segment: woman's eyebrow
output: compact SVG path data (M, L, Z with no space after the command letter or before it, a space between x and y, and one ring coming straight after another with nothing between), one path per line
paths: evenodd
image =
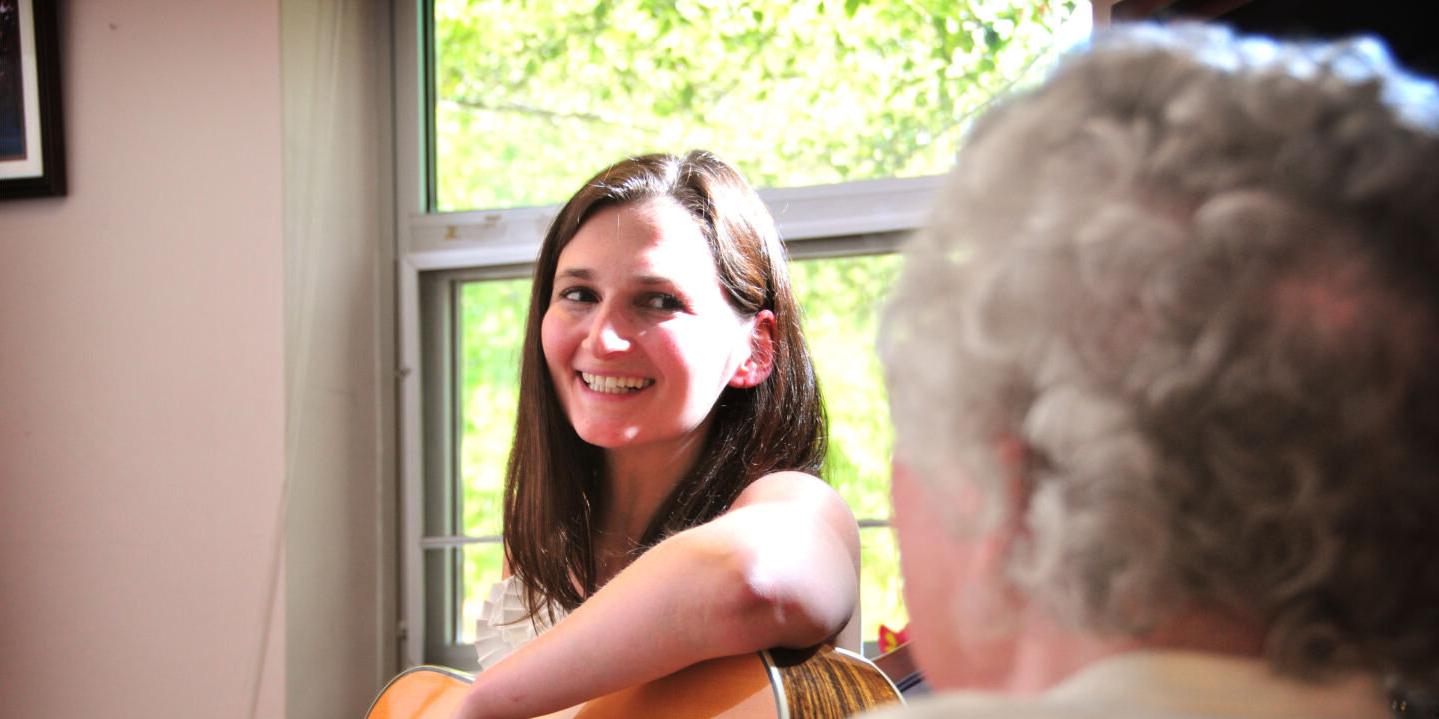
M631 280L634 284L647 287L661 286L672 287L675 283L672 278L664 275L648 274L634 276ZM555 276L555 280L570 279L576 279L586 281L592 281L595 275L592 269L581 267L560 269Z
M660 275L639 275L633 279L638 284L647 286L662 285L669 285L673 284L673 280L668 277Z
M588 280L592 279L593 275L592 271L586 268L568 268L561 271L556 274L556 279L565 278L572 278L584 280Z

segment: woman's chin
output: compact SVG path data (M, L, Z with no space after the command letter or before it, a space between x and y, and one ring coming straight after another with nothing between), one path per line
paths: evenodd
M583 427L576 430L579 437L587 443L603 449L619 449L633 445L638 437L638 427Z

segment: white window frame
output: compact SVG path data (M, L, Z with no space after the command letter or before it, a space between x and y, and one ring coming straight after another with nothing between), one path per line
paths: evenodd
M429 213L426 206L428 174L425 170L428 92L425 85L429 23L426 0L396 0L394 24L396 98L397 252L400 439L400 618L398 630L402 666L425 663L425 613L424 554L427 546L455 546L465 541L457 537L424 537L424 439L420 277L425 272L532 264L548 225L559 209L557 205L482 211ZM923 223L942 179L938 176L860 181L821 186L759 190L760 196L769 207L792 256L807 257L894 251L894 236L914 230Z

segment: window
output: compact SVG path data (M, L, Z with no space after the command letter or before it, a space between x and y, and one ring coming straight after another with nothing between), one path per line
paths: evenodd
M896 629L906 624L888 515L889 427L873 340L876 306L898 267L894 251L902 234L919 224L968 118L992 98L1049 62L1064 33L1087 33L1088 10L1071 1L983 0L944 2L697 0L527 3L496 0L411 0L400 8L397 77L414 114L401 116L396 127L413 151L401 153L401 299L405 511L402 554L407 662L428 661L473 668L469 641L483 591L500 574L500 496L515 407L520 343L528 297L528 268L555 207L596 170L628 154L705 147L734 163L760 188L790 248L793 279L832 422L826 474L861 519L863 638L872 643L880 621Z

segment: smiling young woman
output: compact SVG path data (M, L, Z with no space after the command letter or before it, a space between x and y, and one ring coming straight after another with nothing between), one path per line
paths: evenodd
M654 155L625 160L597 174L564 206L547 234L536 267L523 353L519 413L507 474L504 525L508 577L495 588L479 633L483 663L460 717L533 716L644 682L704 660L780 646L805 647L833 640L854 646L859 534L844 500L815 476L824 455L824 413L773 221L739 173L708 152L682 156ZM519 620L502 607L518 604Z

